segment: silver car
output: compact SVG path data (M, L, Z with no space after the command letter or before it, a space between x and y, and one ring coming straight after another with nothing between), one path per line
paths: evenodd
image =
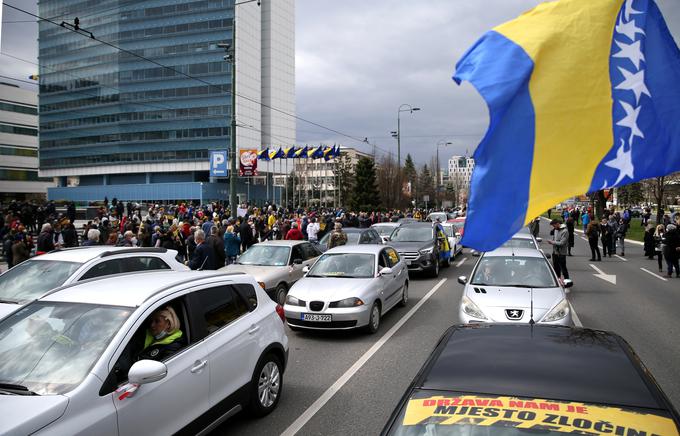
M163 248L136 248L104 246L91 246L59 250L34 257L19 264L0 275L0 319L27 303L42 296L49 291L60 286L88 279L123 273L154 270L181 271L190 269L176 260L177 251Z
M394 248L377 245L355 245L337 247L327 251L321 256L305 276L292 287L288 295L284 309L287 323L292 330L305 329L349 329L363 326L371 333L378 331L382 315L397 305L406 306L408 299L408 269Z
M384 243L388 243L390 236L394 229L400 226L400 223L394 222L385 222L381 223L374 224L370 227L377 231L381 238Z
M303 268L312 264L322 253L314 244L304 241L276 240L278 241L265 241L252 246L238 258L237 262L219 269L226 272L243 272L253 276L272 299L279 304L283 306L288 291L292 285L304 275Z
M471 278L462 276L457 279L465 287L459 307L459 319L465 323L490 322L531 323L573 325L570 306L564 289L572 286L572 280L564 280L563 285L558 279L552 267L541 252L532 248L510 248L504 247L482 254L471 274Z

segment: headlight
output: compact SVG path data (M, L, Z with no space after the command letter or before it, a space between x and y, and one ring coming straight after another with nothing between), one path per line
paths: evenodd
M294 306L306 306L306 301L297 298L289 294L286 298L286 304Z
M422 254L428 254L433 252L434 247L430 247L430 248L420 250L419 253Z
M468 315L479 319L486 320L487 318L480 308L467 296L463 296L461 304L463 311Z
M564 318L568 315L570 310L569 305L566 299L564 299L559 303L551 310L544 316L541 322L552 322L560 320Z
M352 297L354 298L349 298L329 303L329 308L347 308L360 306L365 304L364 303L361 299Z

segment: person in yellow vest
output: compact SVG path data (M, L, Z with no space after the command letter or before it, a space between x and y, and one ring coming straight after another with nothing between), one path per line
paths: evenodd
M180 321L173 308L170 305L156 311L151 315L149 327L147 331L143 350L140 352L135 360L141 360L145 359L161 361L166 359L181 349L183 345L183 333L180 328Z
M415 215L414 213L414 218L418 220L419 221L420 221L422 220L422 216L419 210L416 210Z

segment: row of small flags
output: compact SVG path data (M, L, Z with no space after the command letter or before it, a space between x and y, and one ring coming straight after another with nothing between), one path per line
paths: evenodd
M326 147L328 146L319 146L318 148L305 146L306 147L296 147L280 148L276 150L265 149L258 152L258 159L261 160L268 161L276 159L300 158L323 159L327 161L340 156L340 146Z

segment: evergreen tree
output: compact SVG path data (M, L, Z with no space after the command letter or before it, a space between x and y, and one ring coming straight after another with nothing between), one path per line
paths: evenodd
M407 154L403 169L404 181L411 184L411 199L417 199L416 185L418 185L417 175L417 171L413 160L410 154Z
M362 156L357 163L355 171L355 180L353 192L350 203L353 210L358 211L372 211L378 209L381 202L379 193L376 184L376 173L373 160Z
M354 177L355 169L349 157L346 153L336 160L335 177L338 187L339 203L341 207L345 207L349 205L352 197L354 182Z
M428 207L434 205L435 197L435 191L433 177L431 172L427 164L425 164L422 169L420 174L418 186L418 193L417 202L425 205L424 196L429 196L429 199L427 203Z

